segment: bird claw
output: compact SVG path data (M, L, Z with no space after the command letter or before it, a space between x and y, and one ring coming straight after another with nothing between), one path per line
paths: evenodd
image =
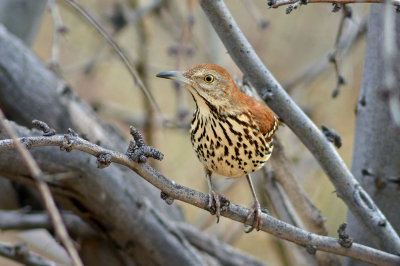
M222 211L226 210L226 208L230 205L230 201L222 194L218 193L213 190L211 190L209 194L209 197L208 208L211 214L213 215L215 214L217 218L217 223L219 223L219 220L221 212Z
M249 221L253 215L254 213L254 218L253 223L249 229L245 230L245 233L249 233L253 231L255 228L257 231L261 230L262 226L262 217L261 215L262 211L258 202L255 202L247 217L245 222Z

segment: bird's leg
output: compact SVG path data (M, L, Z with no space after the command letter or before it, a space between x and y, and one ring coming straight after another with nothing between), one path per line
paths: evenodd
M252 182L251 177L248 173L246 176L246 178L247 180L251 189L254 198L254 202L253 206L248 215L246 218L246 223L251 218L253 214L255 215L253 223L250 229L244 232L249 233L255 229L255 227L258 232L261 229L262 225L261 209L260 204L257 198L255 190Z
M209 197L208 208L212 214L216 213L217 221L218 224L219 220L219 219L221 211L221 206L222 208L228 206L229 206L229 200L227 200L223 194L218 193L214 190L212 185L211 178L212 172L205 168L205 172L208 185L209 189Z
M212 185L211 178L212 172L207 169L205 171L208 186L209 190L209 198L208 207L211 211L212 209L213 203L215 200L215 213L217 217L217 223L219 222L220 212L220 199L219 194L215 192Z

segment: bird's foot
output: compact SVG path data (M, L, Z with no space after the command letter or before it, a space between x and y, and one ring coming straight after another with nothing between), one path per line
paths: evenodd
M262 219L261 215L262 211L260 205L258 201L255 201L251 210L246 218L246 222L250 220L254 213L254 218L253 223L249 229L245 230L245 233L249 233L253 231L255 228L257 231L261 230L262 226Z
M223 194L218 193L213 190L211 190L209 194L209 197L208 208L211 214L215 214L217 218L217 223L219 223L219 218L221 213L221 209L222 211L224 210L229 206L230 202Z
M145 145L145 143L142 134L137 129L132 126L130 128L130 134L131 134L133 138L130 143L127 151L126 154L130 159L136 162L140 163L144 163L146 162L148 157L151 157L158 160L162 160L163 158L163 154L155 148L154 147Z

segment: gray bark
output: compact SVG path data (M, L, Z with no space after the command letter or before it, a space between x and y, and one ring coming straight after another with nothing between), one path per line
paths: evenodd
M19 37L23 42L29 46L32 44L35 38L42 19L42 16L45 9L47 0L37 0L33 1L29 0L2 0L0 3L0 24L3 24L8 30L10 32ZM10 181L0 177L0 205L2 209L18 208L18 197Z
M47 229L51 231L54 230L53 224L47 211L30 211L23 209L9 211L0 210L0 230L4 231L7 230L28 230L32 229L41 228ZM88 237L92 238L94 237L98 237L98 234L88 225L80 218L71 212L62 212L61 214L64 223L70 235L76 237Z
M399 185L392 182L393 177L400 177L400 128L395 125L387 99L393 95L389 90L400 90L400 81L399 76L400 62L397 48L396 47L397 56L391 58L397 77L394 88L385 88L385 79L389 74L385 71L384 52L384 5L372 5L368 24L367 43L363 77L357 109L357 116L353 158L352 172L382 211L398 233L400 233L400 213L398 207L400 196ZM348 233L358 242L394 253L400 254L400 250L388 248L374 242L375 236L370 232L348 212ZM400 18L397 14L395 22L396 27L395 36L397 47L400 47ZM363 263L351 260L350 265L364 265ZM383 227L386 221L381 221Z
M14 209L18 208L17 196L12 185L10 181L1 177L0 180L0 209Z
M44 11L46 6L47 0L0 0L0 24L4 24L7 29L22 40L26 44L30 47L34 41L42 19L42 15Z
M39 255L29 251L28 247L26 245L22 244L16 245L14 246L3 243L0 243L0 255L8 258L15 261L27 266L57 266L60 264L57 264L44 258L39 256Z

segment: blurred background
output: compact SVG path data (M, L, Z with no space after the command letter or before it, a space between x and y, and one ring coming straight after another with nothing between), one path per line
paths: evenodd
M127 0L83 0L79 2L90 11L130 57L144 83L151 92L160 108L161 113L152 107L144 94L135 84L129 73L115 52L87 21L62 1L56 1L64 31L56 31L51 11L46 12L33 48L36 54L70 84L80 97L92 105L100 115L120 129L129 139L129 124L134 125L145 134L148 144L156 147L166 155L162 162L152 162L157 169L167 177L185 186L207 193L208 189L203 170L192 149L188 129L194 109L194 103L188 91L171 81L155 78L156 73L167 70L185 70L198 63L215 63L225 68L238 80L242 80L242 74L232 60L205 16L196 0L141 1ZM338 78L333 64L328 62L328 55L335 51L336 38L342 15L341 11L333 13L331 4L309 4L286 15L286 5L275 9L269 8L266 1L235 0L226 2L236 21L266 66L291 95L296 103L307 113L317 126L325 125L336 130L342 138L343 145L338 151L347 165L351 165L355 119L355 109L362 75L365 44L362 29L369 8L367 4L352 5L352 17L345 20L343 30L358 32L353 42L346 34L339 40L347 45L337 53L336 60L345 82L333 98ZM337 236L336 229L346 218L346 207L334 192L334 188L313 157L288 127L281 127L277 133L293 166L294 173L310 197L321 211L331 236ZM243 225L224 218L216 225L216 219L207 212L181 202L175 201L181 207L188 222L213 234L243 251L251 254L272 265L280 265L278 239L261 232L245 234ZM223 177L214 178L217 187L234 203L249 207L252 203L252 195L245 179L229 180ZM13 237L11 232L0 235L1 239Z

